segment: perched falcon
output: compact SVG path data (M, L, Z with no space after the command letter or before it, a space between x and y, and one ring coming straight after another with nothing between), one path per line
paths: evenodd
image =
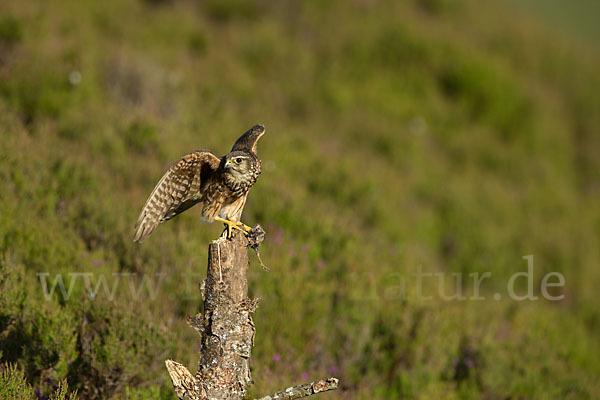
M135 227L134 241L141 242L155 230L159 223L166 221L197 204L202 207L202 219L206 222L221 221L227 226L227 234L230 238L234 228L247 233L251 228L240 221L249 189L253 186L261 172L261 162L257 154L257 142L265 131L264 125L256 125L242 135L235 143L230 153L221 158L207 150L198 150L181 158L167 171L157 184L143 207Z

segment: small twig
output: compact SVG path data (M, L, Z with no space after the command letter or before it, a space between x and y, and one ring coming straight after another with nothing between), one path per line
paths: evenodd
M339 379L332 377L330 378L302 384L294 386L270 395L261 398L256 400L291 400L298 399L331 390L338 389Z
M188 325L194 329L201 335L203 335L204 331L203 319L201 314L196 314L198 315L190 316L191 315L186 316L186 321Z

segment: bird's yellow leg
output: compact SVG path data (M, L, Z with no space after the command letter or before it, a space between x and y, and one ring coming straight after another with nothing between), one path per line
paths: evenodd
M232 229L236 229L241 231L245 234L252 229L252 228L241 222L237 222L221 218L222 217L216 217L215 220L222 222L227 226L227 229L228 233L227 238L231 238L232 236Z
M248 232L253 229L249 226L245 224L240 221L238 224L239 224L243 227L244 231Z

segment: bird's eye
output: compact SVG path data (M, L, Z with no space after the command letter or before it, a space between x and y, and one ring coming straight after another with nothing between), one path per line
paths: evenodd
M239 164L242 162L242 158L239 157L235 159L235 161L238 165Z

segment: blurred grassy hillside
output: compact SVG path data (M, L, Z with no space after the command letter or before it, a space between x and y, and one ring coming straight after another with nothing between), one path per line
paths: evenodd
M205 272L207 242L221 234L222 225L202 225L194 208L161 227L142 245L132 243L133 225L148 193L170 163L194 149L207 148L224 155L238 136L257 122L268 127L259 147L264 169L244 211L246 224L261 223L269 233L261 254L271 271L266 274L251 255L250 295L262 298L254 319L257 331L252 363L255 397L298 383L332 375L340 377L343 387L322 399L471 398L597 398L600 394L600 314L597 297L600 266L600 55L583 44L568 41L534 19L514 13L505 2L467 0L248 2L241 0L50 1L1 1L0 7L0 359L17 365L40 396L52 392L57 382L65 378L81 399L175 399L163 361L171 357L195 369L200 342L183 318L202 307L197 287ZM527 269L525 255L534 255L533 291L538 301L514 301L506 295L510 275ZM446 300L438 294L438 275L416 282L417 271L441 274L446 294L455 293L455 274L462 274L463 295L474 295L472 273L491 272L478 291L486 300ZM564 275L565 285L550 291L562 301L545 301L539 288L544 275L555 271ZM41 281L53 282L58 273L73 290L68 300L58 290L46 300ZM527 291L525 279L518 279L517 293ZM114 296L101 290L103 277ZM88 288L101 292L90 299Z
M566 33L576 36L581 40L585 41L588 45L595 46L597 50L600 50L600 26L597 22L600 15L600 3L594 0L577 0L566 2L558 0L509 0L515 5L532 14L543 18L557 30L562 30Z

